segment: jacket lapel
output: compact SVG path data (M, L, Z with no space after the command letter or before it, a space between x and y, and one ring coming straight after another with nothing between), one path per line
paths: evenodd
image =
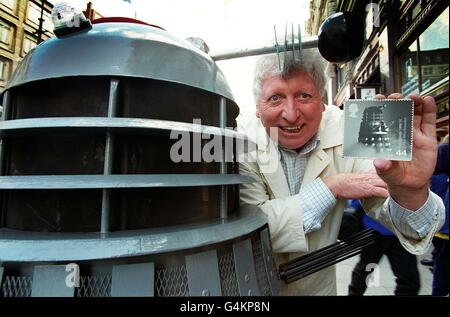
M279 164L277 164L275 172L262 173L268 184L275 198L281 198L290 196L289 186L286 179L286 175L284 175L284 171L278 156L273 158Z
M284 173L280 159L280 154L273 143L270 145L271 149L267 150L268 149L258 151L258 161L259 159L258 165L263 167L263 163L261 161L263 157L266 158L264 161L270 160L271 166L267 171L262 170L262 173L265 179L275 198L279 198L288 197L290 194L290 192L286 177Z
M325 106L325 110L322 115L322 118L318 133L320 141L319 148L312 153L307 166L303 180L302 185L307 184L317 178L331 162L329 155L323 150L337 146L342 145L342 139L343 123L342 116L343 112L336 106Z
M312 153L309 159L307 167L303 178L302 185L307 184L317 178L330 163L330 159L323 149L320 148Z

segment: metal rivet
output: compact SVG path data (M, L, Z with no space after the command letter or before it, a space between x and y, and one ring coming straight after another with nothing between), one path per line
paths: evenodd
M248 291L248 296L252 296L252 291L250 288Z
M268 254L267 259L267 261L270 261L270 256Z
M270 271L270 276L273 277L273 271Z
M244 280L247 282L249 282L250 279L248 274L245 274L244 276Z
M210 294L209 290L208 289L204 289L202 292L202 296L209 296Z

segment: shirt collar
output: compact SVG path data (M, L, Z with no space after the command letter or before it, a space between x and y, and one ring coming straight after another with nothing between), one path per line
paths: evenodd
M310 153L315 150L318 146L320 142L320 138L317 132L303 147L301 147L299 152L298 153L294 150L288 149L282 148L284 147L279 146L278 149L282 156L286 154L294 154L298 156L304 156Z

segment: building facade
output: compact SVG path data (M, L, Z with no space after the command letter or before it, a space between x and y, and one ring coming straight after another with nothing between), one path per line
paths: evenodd
M339 0L336 6L336 12L350 11L365 18L366 43L360 57L351 62L341 65L331 65L329 74L332 79L332 91L333 101L335 105L342 107L346 99L370 97L377 93L388 94L394 92L400 92L406 96L412 94L429 95L435 98L438 108L438 119L437 123L438 133L441 137L448 133L449 99L448 87L449 79L449 24L448 20L449 12L449 1L437 0L392 0L367 1ZM311 32L316 35L320 29L313 27L319 25L329 15L324 6L311 5L315 19L319 18L321 22L311 23Z
M39 41L45 40L52 36L53 27L51 19L51 11L53 6L49 1L43 0L0 0L0 92L5 88L6 82L20 60L33 48L37 45ZM41 26L41 14L43 22Z

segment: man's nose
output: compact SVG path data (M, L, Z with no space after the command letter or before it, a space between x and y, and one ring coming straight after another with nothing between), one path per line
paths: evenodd
M296 122L299 116L299 110L296 106L294 100L288 99L287 99L284 106L282 114L282 116L286 121L294 123Z

